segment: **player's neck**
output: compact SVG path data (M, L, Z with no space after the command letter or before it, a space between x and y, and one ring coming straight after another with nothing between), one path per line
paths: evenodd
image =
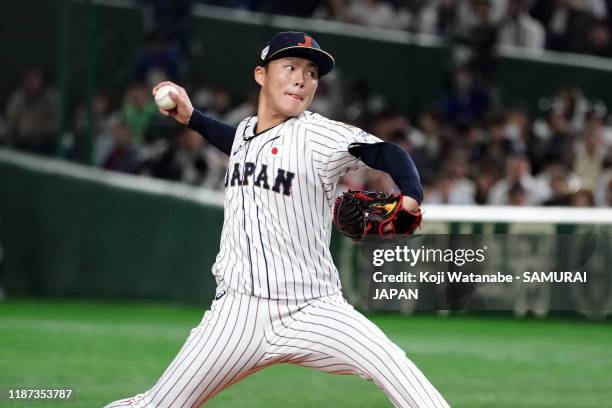
M270 111L266 109L259 108L258 110L256 132L257 134L263 132L276 126L284 122L290 118L285 115L279 114Z

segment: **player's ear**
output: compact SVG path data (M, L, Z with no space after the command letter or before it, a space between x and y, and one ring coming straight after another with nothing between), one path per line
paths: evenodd
M266 68L261 66L257 66L254 70L254 78L257 83L261 86L263 86L264 82L265 82Z

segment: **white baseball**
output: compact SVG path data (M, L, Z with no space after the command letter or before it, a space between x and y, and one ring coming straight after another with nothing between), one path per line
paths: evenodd
M156 103L160 109L167 110L171 110L175 108L176 104L170 97L169 93L172 92L178 95L178 91L177 88L171 85L164 85L157 90L154 97Z

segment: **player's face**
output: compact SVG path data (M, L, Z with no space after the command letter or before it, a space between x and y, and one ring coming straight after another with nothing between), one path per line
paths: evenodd
M307 59L295 57L288 57L272 61L268 65L266 69L261 69L259 76L256 71L257 82L262 86L261 91L264 98L264 103L276 114L288 117L298 116L304 112L312 102L318 83L318 68L314 63Z

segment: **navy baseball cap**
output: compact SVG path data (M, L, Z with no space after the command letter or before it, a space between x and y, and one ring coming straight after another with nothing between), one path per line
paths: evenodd
M280 32L274 35L266 45L261 52L259 66L264 66L271 61L277 59L285 57L299 57L307 59L313 62L317 65L320 77L326 74L333 69L335 61L333 57L327 52L322 50L319 44L309 35L303 32L293 32Z

